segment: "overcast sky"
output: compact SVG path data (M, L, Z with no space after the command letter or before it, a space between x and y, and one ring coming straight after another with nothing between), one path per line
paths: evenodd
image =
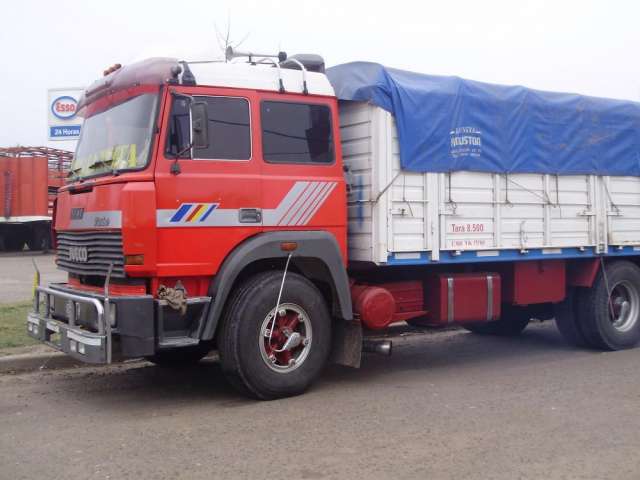
M47 88L85 86L101 75L104 68L116 62L126 63L151 56L173 56L185 59L207 59L221 56L213 25L224 31L230 17L232 41L248 36L241 49L264 52L321 53L329 66L349 61L367 60L430 74L456 75L476 80L506 84L521 84L535 88L640 100L640 63L638 59L640 2L632 0L537 0L374 1L324 0L320 1L232 0L69 1L23 0L2 3L0 19L0 79L3 113L0 123L0 146L46 144ZM66 142L51 142L50 146L67 148Z

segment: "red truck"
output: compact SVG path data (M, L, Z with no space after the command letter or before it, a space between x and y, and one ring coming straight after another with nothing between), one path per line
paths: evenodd
M0 149L0 199L2 199L2 210L0 214L0 250L14 251L23 249L26 243L30 250L48 250L51 245L51 231L53 207L58 190L64 183L72 157L72 152L44 147L13 147Z
M217 349L224 374L241 392L264 400L302 393L317 377L328 360L359 367L362 350L389 354L391 343L370 336L399 321L414 326L461 325L478 334L518 335L532 318L553 319L567 340L576 345L613 350L634 346L640 337L640 270L638 264L639 226L634 226L636 177L584 174L556 175L543 172L434 171L403 167L407 154L404 118L362 97L381 84L335 97L339 85L328 80L322 59L316 55L276 56L247 54L248 62L183 62L159 57L123 67L115 65L87 90L78 108L85 121L68 182L60 191L54 216L58 267L68 272L68 282L38 287L27 325L29 335L84 362L104 364L119 358L144 357L159 365L191 365ZM466 155L475 162L483 158L480 149L492 147L485 128L448 125L444 144L456 162ZM356 66L355 75L371 66ZM242 55L229 51L229 60Z

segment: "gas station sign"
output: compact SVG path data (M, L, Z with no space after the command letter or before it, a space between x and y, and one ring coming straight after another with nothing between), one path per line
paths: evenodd
M61 140L77 140L80 135L82 120L77 114L77 108L78 102L84 90L80 88L67 88L63 89L52 89L48 90L48 138L50 141Z

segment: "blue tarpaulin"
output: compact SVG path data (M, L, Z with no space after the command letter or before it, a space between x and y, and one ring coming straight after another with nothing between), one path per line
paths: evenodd
M402 168L407 171L422 172L476 171L506 173L594 174L640 176L640 104L634 102L534 90L519 86L500 86L453 77L427 75L389 68L374 63L354 62L329 68L327 74L339 99L371 102L393 114L397 124Z

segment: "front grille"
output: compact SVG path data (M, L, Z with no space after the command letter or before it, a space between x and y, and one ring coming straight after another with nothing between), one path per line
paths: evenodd
M57 244L57 263L60 268L74 274L83 275L106 275L110 264L113 263L112 276L121 278L125 276L124 269L124 259L121 232L104 232L100 231L78 232L58 232L56 236ZM74 247L86 247L87 251L86 262L72 261L69 250Z

